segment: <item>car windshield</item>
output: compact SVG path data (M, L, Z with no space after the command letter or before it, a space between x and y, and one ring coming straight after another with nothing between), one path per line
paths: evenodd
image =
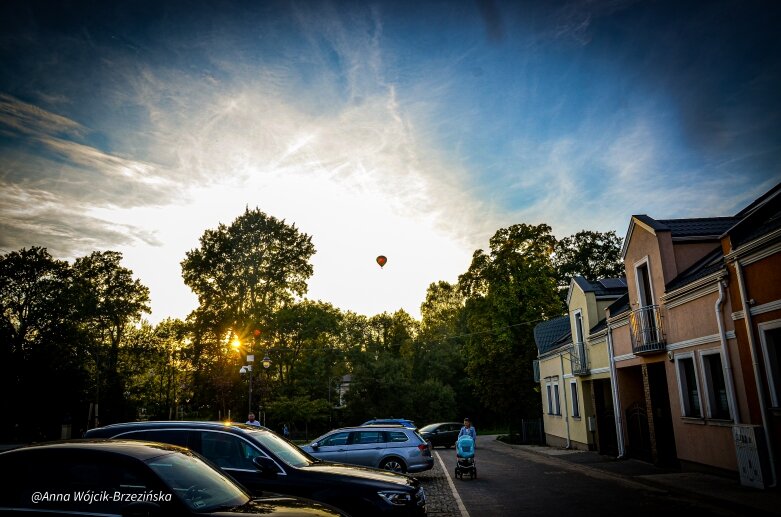
M313 458L296 446L284 439L271 432L259 430L257 431L251 430L246 432L263 445L268 450L291 467L303 467L312 464L318 461Z
M439 424L430 424L420 429L419 432L423 433L424 432L429 432L434 430L437 429L438 425Z
M178 497L190 508L199 512L204 512L223 507L234 507L246 504L250 499L248 495L226 476L193 455L182 453L172 453L153 458L146 461L150 468L155 471L171 490Z

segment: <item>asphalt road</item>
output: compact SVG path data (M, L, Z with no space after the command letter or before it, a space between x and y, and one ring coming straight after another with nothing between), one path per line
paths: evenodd
M663 517L667 514L702 514L730 516L739 515L726 509L708 505L705 501L685 498L631 481L581 470L575 465L564 465L559 461L524 451L509 448L498 442L479 438L475 457L478 474L475 480L454 478L455 450L438 448L435 452L444 463L448 474L465 509L471 517L536 516L566 515L572 512L583 515L634 517L648 516Z

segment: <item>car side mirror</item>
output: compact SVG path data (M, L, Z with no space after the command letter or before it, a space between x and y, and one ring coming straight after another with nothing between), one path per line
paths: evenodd
M318 449L320 445L316 440L315 442L313 442L309 445L314 449Z
M253 459L253 464L258 470L262 475L272 476L278 474L278 468L274 461L266 457L258 456Z
M124 517L144 517L162 515L162 510L159 504L147 501L135 501L124 507L121 514Z

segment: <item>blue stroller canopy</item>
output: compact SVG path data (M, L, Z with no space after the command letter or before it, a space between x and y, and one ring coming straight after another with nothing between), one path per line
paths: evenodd
M470 458L474 457L474 440L469 436L466 435L459 437L456 445L457 451L457 456L461 458Z

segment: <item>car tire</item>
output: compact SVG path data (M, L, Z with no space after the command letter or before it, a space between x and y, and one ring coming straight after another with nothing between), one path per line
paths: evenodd
M406 473L406 466L402 460L398 458L394 457L384 459L380 464L378 468L395 472Z

